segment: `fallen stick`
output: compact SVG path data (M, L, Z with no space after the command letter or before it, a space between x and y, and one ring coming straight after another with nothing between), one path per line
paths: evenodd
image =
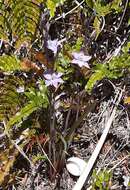
M122 90L120 94L118 92L118 98L116 102L115 101L115 105L109 119L108 120L106 124L105 128L101 137L99 140L95 149L87 164L78 180L72 190L81 190L89 175L91 171L98 156L105 141L110 128L113 121L114 120L117 106L120 102L122 95Z

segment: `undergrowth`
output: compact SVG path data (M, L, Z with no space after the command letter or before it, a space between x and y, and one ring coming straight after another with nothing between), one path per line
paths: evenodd
M129 50L130 46L128 34L129 30L130 19L126 16L125 23L125 33L120 33L116 36L122 36L123 39L118 40L120 48L115 47L115 36L124 24L123 20L129 9L129 3L121 0L106 1L100 0L90 0L82 1L76 4L76 1L58 0L48 0L44 1L40 0L33 1L7 0L1 0L0 5L0 79L0 121L3 128L2 134L5 138L3 144L6 144L0 150L1 167L0 171L0 184L5 189L11 184L15 183L15 177L13 177L11 169L16 161L19 153L25 157L30 164L31 171L38 161L47 160L49 167L49 176L52 181L56 178L56 175L61 173L65 163L68 149L72 141L76 131L86 117L89 112L93 111L98 103L93 98L91 93L93 88L97 82L104 78L113 79L119 79L125 76L126 73L129 74L130 68L130 61ZM93 189L97 187L104 190L103 181L106 185L107 190L111 176L107 173L101 173L98 177L94 175L94 182ZM38 137L33 141L40 146L37 151L33 151L35 143L31 143L32 137ZM109 29L113 23L116 23L114 34L110 33ZM107 53L104 58L100 54L100 48L103 47ZM105 47L104 43L108 45L113 39L111 47ZM106 30L109 34L106 40ZM115 20L116 17L121 19L121 21ZM40 152L41 145L44 151ZM109 24L109 17L112 19ZM14 176L19 175L14 172Z

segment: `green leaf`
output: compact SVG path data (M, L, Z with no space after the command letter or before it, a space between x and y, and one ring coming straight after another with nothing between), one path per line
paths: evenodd
M99 18L97 17L95 17L93 25L94 29L95 27L96 35L96 39L97 39L100 33L100 28L101 22Z
M29 101L33 103L33 105L34 103L36 107L39 108L44 107L42 108L47 108L47 107L49 103L47 93L47 89L43 82L43 81L38 82L40 83L39 85L39 89L37 90L33 88L29 88L29 91L24 93L26 94L25 95L28 97Z
M9 128L13 125L22 121L22 118L23 120L26 116L27 117L38 108L37 107L34 103L35 102L32 102L28 104L24 107L18 112L15 114L16 115L10 118L8 124L7 122L7 126L6 129L9 130Z
M128 52L130 49L130 42L128 42L122 49L124 53L128 53Z
M54 17L56 9L56 3L55 2L51 0L47 0L47 6L50 11L50 16L53 17Z
M47 0L47 4L46 2L47 7L50 11L50 16L51 18L55 16L56 8L57 7L65 2L67 0Z
M114 0L111 2L105 5L101 2L103 1L98 0L96 1L95 1L94 5L94 9L95 9L97 14L99 15L97 16L105 16L114 10L114 11L119 12L122 10L120 6L120 2L121 4L122 0Z
M110 5L110 4L105 5L107 6L102 6L100 1L96 1L94 4L94 9L95 9L97 14L99 15L97 16L105 16L111 12Z
M71 48L71 52L72 50L75 51L80 51L83 43L83 38L81 37L79 37L76 42L76 44L72 47Z
M85 89L89 92L91 91L96 82L102 79L107 76L109 72L106 64L97 64L94 69L95 71L91 76L88 81L86 87L85 85Z
M86 0L86 4L92 9L93 7L93 3L94 5L93 0Z
M9 72L13 71L20 70L20 61L14 56L13 56L4 55L0 57L0 69L5 72Z
M120 3L123 1L121 0L113 0L111 3L111 9L114 9L116 12L120 12L122 10L120 6Z
M100 71L95 72L89 79L89 82L88 80L86 87L85 85L85 89L89 92L91 91L96 82L104 78L105 77L105 73L104 72L99 70Z
M48 101L47 95L44 93L46 93L46 89L42 82L42 80L40 84L40 88L41 89L37 90L33 88L30 88L28 93L27 91L26 93L24 94L28 97L29 101L25 107L21 108L21 110L14 115L14 116L10 118L8 123L7 124L6 130L9 130L10 127L17 123L21 122L24 118L28 117L28 116L39 108L44 107L42 108L47 108L49 102Z

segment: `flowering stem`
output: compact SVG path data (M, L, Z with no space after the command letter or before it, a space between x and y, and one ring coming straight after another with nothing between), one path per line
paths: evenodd
M55 119L56 119L55 115L54 104L54 99L53 94L52 92L50 99L50 136L49 151L49 155L50 161L51 159L54 166L55 168L55 165L54 165L56 162L56 158L55 151L56 153L55 141L56 137L55 124ZM53 174L57 171L51 171L55 169L52 168L52 166L50 166L50 176L54 177L53 176Z

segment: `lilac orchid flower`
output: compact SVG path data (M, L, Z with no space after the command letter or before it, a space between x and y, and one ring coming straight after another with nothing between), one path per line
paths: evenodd
M91 59L91 56L88 56L83 53L85 52L80 51L82 52L73 52L72 54L73 58L72 63L78 65L80 67L84 67L82 66L89 68L90 70L90 68L87 62Z
M51 50L52 50L52 52L54 53L54 57L57 53L58 49L60 45L60 41L59 43L58 39L52 40L49 39L47 42L47 48Z
M63 74L62 73L58 73L54 72L52 73L48 73L44 74L45 80L46 87L47 86L54 86L56 89L58 86L58 85L63 83L64 82L61 77Z

